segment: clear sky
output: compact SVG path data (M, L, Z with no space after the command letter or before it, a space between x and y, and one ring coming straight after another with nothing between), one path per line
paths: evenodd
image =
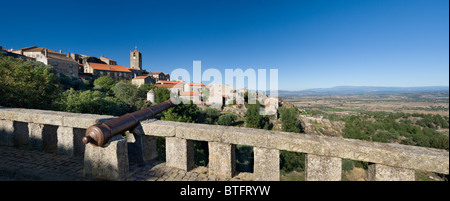
M103 56L116 60L119 65L129 66L129 53L136 45L142 53L144 69L155 72L159 71L170 72L178 67L192 71L192 60L202 60L202 69L216 68L224 72L224 68L256 68L267 69L276 68L279 72L279 90L294 90L348 85L359 86L449 86L449 0L297 0L293 1L273 0L211 1L207 0L171 1L173 0L149 1L132 0L128 1L79 1L2 1L0 8L2 16L0 27L0 44L5 48L19 48L36 45L58 51L71 52L94 56Z

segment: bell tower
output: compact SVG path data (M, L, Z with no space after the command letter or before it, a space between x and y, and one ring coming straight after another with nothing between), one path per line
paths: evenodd
M135 50L130 52L130 68L132 68L142 70L142 52L141 54L138 50L137 52L137 47L135 47Z

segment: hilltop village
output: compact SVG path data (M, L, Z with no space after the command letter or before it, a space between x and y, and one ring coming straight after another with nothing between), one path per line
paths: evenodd
M171 80L169 72L155 72L144 70L142 61L143 55L136 49L129 52L130 56L130 62L129 67L120 65L114 60L103 55L99 57L69 52L63 54L62 50L56 51L47 48L34 46L17 49L7 49L0 46L0 52L6 55L25 60L31 60L41 62L46 65L53 66L57 73L72 77L93 81L104 76L110 76L115 82L126 80L139 87L144 84L152 84L159 88L165 88L169 90L171 94L175 95L186 102L191 102L203 107L211 107L232 112L243 115L248 105L243 104L245 95L249 91L246 88L236 89L231 86L223 84L208 85L203 83L189 83L177 78ZM276 114L281 101L276 97L272 97L268 96L263 93L250 92L256 94L257 101L262 105L261 112L268 114ZM156 98L156 94L154 90L149 90L147 94L147 101L154 103Z

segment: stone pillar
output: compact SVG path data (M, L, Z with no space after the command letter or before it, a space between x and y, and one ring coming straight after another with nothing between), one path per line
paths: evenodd
M59 126L57 130L57 145L58 153L63 154L74 156L82 156L84 153L85 146L82 142L82 137L85 135L86 129L82 129L76 128Z
M42 150L43 148L43 139L44 125L40 124L33 123L29 123L28 126L29 133L28 140L28 145L31 149Z
M215 142L208 142L209 157L208 172L210 175L214 175L218 176L231 178L234 175L236 167L235 154L235 145L223 143Z
M187 171L191 170L194 166L195 163L194 158L194 142L190 140L185 140L187 139L172 137L166 137L166 165L170 167L173 167L181 169Z
M153 136L149 136L136 134L132 133L127 133L127 135L128 149L130 162L132 162L140 164L144 164L144 163L155 159L158 157L157 146L157 137Z
M306 154L306 159L305 163L306 169L306 181L340 181L341 179L342 166L342 162L341 158L322 156L315 155L311 154Z
M279 181L280 179L280 165L279 150L275 149L270 149L264 148L254 147L254 179L257 181Z
M397 167L393 167L380 164L370 164L368 170L368 179L371 181L415 181L415 171L410 169L406 169Z
M73 155L74 139L74 129L71 127L66 127L60 126L57 130L57 136L58 140L57 145L58 149L58 153L63 154L69 155Z
M29 134L29 128L28 123L23 122L13 121L14 132L13 141L14 146L18 147L23 146L28 144Z
M57 145L57 131L58 127L56 126L48 125L33 123L28 123L29 136L28 137L28 146L33 149L42 150L49 152L53 152L56 151Z
M11 120L0 120L0 146L13 146L14 144L14 122Z
M124 134L126 134L128 154L129 163L133 163L141 165L145 165L144 164L142 153L143 147L142 148L141 138L139 135L127 132Z
M95 146L91 144L86 145L86 148L84 158L84 175L89 178L93 178L111 180L125 180L128 175L129 171L128 155L127 144L127 140L123 139L121 135L118 135L109 140L109 142L102 147Z
M157 158L158 158L157 143L157 137L153 136L149 136L143 135L145 136L139 136L141 137L142 149L142 153L143 161L146 162L153 160Z

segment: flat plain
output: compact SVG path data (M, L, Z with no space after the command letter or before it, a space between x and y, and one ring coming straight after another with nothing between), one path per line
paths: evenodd
M422 92L420 93L410 93L388 94L373 94L351 95L302 95L280 96L284 101L303 110L326 114L359 114L360 112L369 111L399 112L410 113L435 114L439 114L443 116L449 116L449 92Z

